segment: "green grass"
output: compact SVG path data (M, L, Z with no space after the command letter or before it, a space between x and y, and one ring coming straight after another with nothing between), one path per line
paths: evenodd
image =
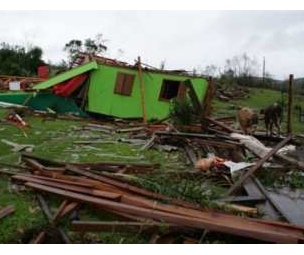
M288 101L286 92L282 95L280 91L271 90L267 89L254 88L250 88L249 97L241 100L231 100L228 102L224 102L217 100L218 99L213 100L213 115L218 117L225 116L236 116L237 111L237 107L250 107L258 112L264 107L276 102L280 101L284 101L287 106ZM293 95L292 123L292 130L294 134L304 134L304 123L299 121L298 116L298 112L294 109L296 105L302 106L302 109L304 109L304 96L298 95ZM283 114L282 131L286 133L287 112L287 108L285 107ZM265 129L264 124L261 120L259 123L259 129L263 130Z
M44 218L42 214L37 206L34 195L30 192L24 191L10 191L9 186L9 182L8 178L2 175L0 181L0 208L3 208L9 205L13 205L15 208L15 212L0 220L0 243L22 243L22 239L25 233L28 229L40 227L46 223Z
M127 175L123 176L140 186L161 193L170 195L190 201L194 201L206 204L215 193L213 191L208 193L201 189L201 179L196 179L191 176L180 178L179 173L192 168L186 158L183 151L173 152L164 152L152 149L152 150L139 151L142 145L134 145L126 143L118 142L117 139L122 137L126 138L128 134L122 134L106 135L98 131L83 131L83 127L86 123L82 122L59 120L51 120L43 122L41 118L33 116L27 116L23 119L30 124L30 128L25 129L26 137L21 130L12 125L0 123L1 135L0 139L5 139L20 144L32 144L35 146L31 154L52 160L67 162L87 162L110 161L158 163L161 167L153 173L137 176ZM25 241L30 241L30 234L38 234L43 225L47 224L41 211L39 210L32 214L28 208L36 208L38 204L32 191L9 191L9 179L1 174L0 190L1 188L0 206L14 205L17 208L15 214L9 216L1 221L0 243L19 243ZM146 243L149 239L133 235L115 233L103 233L96 235L92 233L92 236L104 243ZM20 156L20 152L13 152L12 147L0 141L0 162L14 164L18 164ZM109 143L85 145L74 144L73 141L94 140L101 139L115 143ZM94 212L93 214L88 213L88 217L93 219L97 217L104 220L104 214ZM59 205L55 198L47 199L53 209ZM77 243L87 238L79 239L79 236L72 234L73 242ZM7 115L7 110L0 109L0 118L3 119ZM19 170L7 167L0 168L11 171L17 171Z

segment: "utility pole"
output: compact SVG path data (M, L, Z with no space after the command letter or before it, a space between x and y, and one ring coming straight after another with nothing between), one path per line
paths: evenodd
M262 73L263 77L263 80L262 80L264 84L265 80L265 57L263 57L263 75Z
M293 83L293 74L291 74L289 75L288 92L288 104L287 121L287 134L291 134L292 132L292 114L292 105Z

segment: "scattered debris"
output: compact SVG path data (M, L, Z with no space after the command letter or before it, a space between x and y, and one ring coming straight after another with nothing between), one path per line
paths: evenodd
M0 210L0 219L1 219L15 212L15 209L13 205L8 205L10 206L7 206Z
M2 142L8 145L13 147L12 150L13 152L17 152L24 151L29 152L33 151L33 150L35 146L31 144L20 144L9 141L5 139L1 139L1 143Z
M193 231L202 230L206 229L210 232L216 232L237 235L269 242L282 243L296 243L304 241L304 236L300 229L293 225L279 226L274 222L270 222L266 223L262 221L221 213L210 212L191 204L145 190L133 187L124 183L82 170L74 166L66 166L67 172L78 173L78 177L68 174L58 174L55 178L45 174L49 171L40 171L35 174L26 175L24 174L19 174L12 177L13 181L23 182L26 186L38 191L42 191L56 195L64 199L54 216L51 214L44 200L38 195L41 206L46 216L50 222L58 222L55 225L64 242L68 243L69 239L64 232L60 230L59 224L62 213L69 203L84 203L91 207L98 208L111 212L116 215L123 215L131 219L135 217L152 220L154 223L153 227L159 224L177 225L179 227L184 227ZM100 222L92 224L82 224L82 228L88 231L90 225L96 229L106 226ZM159 198L168 201L167 205L154 199ZM76 222L73 224L74 228L79 227ZM115 224L120 226L124 223L117 223ZM135 224L129 226L141 225Z

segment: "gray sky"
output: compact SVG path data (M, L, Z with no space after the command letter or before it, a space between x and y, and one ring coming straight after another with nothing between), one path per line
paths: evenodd
M79 39L94 38L96 34L102 33L108 47L107 57L115 58L133 63L137 56L141 56L143 62L158 67L164 59L166 69L181 69L192 70L193 68L202 69L206 66L212 64L223 68L226 59L246 52L251 58L255 58L260 65L260 75L262 75L262 66L263 56L266 60L266 71L278 79L287 78L291 73L298 77L304 77L304 11L196 11L146 11L142 10L134 11L107 11L103 10L97 11L12 11L0 10L0 40L11 44L26 45L32 44L42 47L44 54L43 59L57 62L67 57L63 50L65 43L72 39Z

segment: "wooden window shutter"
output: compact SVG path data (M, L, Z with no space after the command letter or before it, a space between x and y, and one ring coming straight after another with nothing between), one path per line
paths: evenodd
M114 93L124 95L130 96L132 92L135 75L118 72L117 74L115 86L114 91Z
M114 93L121 94L123 90L124 76L124 74L119 72L120 73L117 73L116 81L114 91Z
M129 74L125 74L125 77L123 87L123 94L126 95L131 95L133 87L134 79L135 79L135 75Z

